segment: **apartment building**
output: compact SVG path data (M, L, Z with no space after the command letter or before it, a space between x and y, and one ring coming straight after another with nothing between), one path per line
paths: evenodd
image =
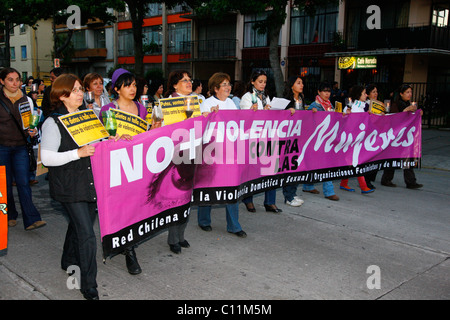
M414 83L414 100L419 101L427 95L438 95L449 91L450 77L450 36L449 19L450 1L428 0L399 0L393 1L383 0L379 1L369 0L344 0L341 4L339 10L339 33L341 37L339 44L334 47L332 51L325 53L325 57L335 57L335 79L341 82L341 87L348 87L355 83L364 84L373 82L378 83L386 95L393 91L402 83ZM368 60L369 64L362 63L360 66L345 62L358 61ZM378 26L374 27L375 20L379 20Z
M25 24L18 25L11 29L10 36L10 65L22 73L23 80L30 76L36 78L47 79L52 68L53 64L52 57L53 39L50 35L52 34L52 26L50 21L46 20L41 20L36 24L35 29ZM5 51L4 34L0 39L0 46Z

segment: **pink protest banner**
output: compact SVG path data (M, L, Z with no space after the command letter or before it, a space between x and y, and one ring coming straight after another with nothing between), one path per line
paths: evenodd
M98 199L99 215L104 255L108 256L120 252L127 247L145 240L163 231L171 225L185 221L189 217L191 205L206 205L235 202L249 195L291 184L312 183L361 175L374 170L418 166L421 155L421 118L419 114L403 113L387 116L380 116L366 113L346 115L328 112L297 111L292 117L289 111L219 111L208 116L195 118L137 135L132 141L107 141L98 143L92 163Z

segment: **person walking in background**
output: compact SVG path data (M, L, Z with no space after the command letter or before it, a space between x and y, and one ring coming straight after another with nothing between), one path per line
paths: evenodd
M96 73L88 73L84 78L83 85L85 90L84 97L84 101L87 108L92 109L97 116L100 117L100 111L102 107L110 102L108 97L104 88L104 83L103 79L100 74ZM87 94L92 91L93 97Z
M52 86L51 84L50 86L46 87L44 91L42 103L41 108L42 106L43 115L45 119L48 115L49 115L51 106L50 95L50 94ZM53 83L55 79L65 72L62 68L55 68L50 71L50 81Z
M230 95L231 100L234 102L238 110L239 108L240 110L240 102L242 97L246 92L246 86L244 82L242 81L236 81L234 84L232 92L232 96Z
M33 103L30 98L24 95L20 87L21 85L20 74L16 69L10 68L3 68L0 72L0 82L2 86L0 93L0 166L5 166L6 172L8 212L8 226L13 227L17 225L18 212L16 208L12 187L13 179L15 179L23 218L23 222L25 230L33 230L45 226L46 222L42 220L40 214L33 203L32 198L32 192L30 186L30 174L29 157L26 144L29 137L34 138L38 132L37 128L31 129L23 129L23 127L28 128L28 124L23 124L19 107L19 105L29 104L33 109Z

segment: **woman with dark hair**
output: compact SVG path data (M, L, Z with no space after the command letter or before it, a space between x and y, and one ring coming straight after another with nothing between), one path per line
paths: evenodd
M184 70L178 70L170 73L168 79L167 91L165 96L170 98L175 97L179 97L190 96L192 93L192 82L191 75L188 71ZM169 227L168 238L168 243L171 251L177 254L181 253L181 248L189 248L190 246L189 242L185 239L184 234L189 220L189 216L185 222L174 226Z
M308 110L312 110L313 112L322 111L332 111L332 106L330 101L329 101L331 93L331 86L325 82L321 82L318 87L318 93L316 97L314 102L308 107ZM325 198L334 201L338 201L339 197L335 194L334 190L333 181L325 181L323 184L323 190ZM318 194L320 193L316 188L315 190L314 184L303 184L303 192L306 192L314 194Z
M83 107L83 88L81 80L74 74L63 74L54 81L50 95L51 103L50 115L45 121L42 127L41 158L43 163L49 170L49 188L51 197L62 204L68 217L69 223L64 244L61 265L62 269L67 270L71 265L76 265L80 268L81 278L80 288L84 297L89 300L98 300L96 277L97 273L96 254L97 247L95 234L93 226L96 216L97 202L90 158L95 152L95 147L89 144L79 148L58 118L62 115L66 115L87 108Z
M270 99L266 91L267 80L268 78L266 72L263 70L255 70L251 75L250 80L247 86L247 92L242 97L240 104L241 111L247 109L257 110L270 110ZM283 211L276 206L276 188L265 192L264 206L267 212L279 213ZM257 212L253 203L253 195L242 200L249 212Z
M170 73L169 75L166 94L165 92L164 97L173 97L188 96L192 94L192 85L193 83L191 74L187 71L183 70L177 70Z
M202 83L200 80L196 79L193 80L192 89L192 93L193 95L197 95L198 97L200 108L205 100L206 100L202 93L203 90Z
M157 80L152 80L148 90L149 100L151 102L159 103L159 101L162 97L163 99L163 94L164 88L162 80L156 79Z
M376 85L374 84L370 84L366 86L367 100L367 101L374 100L378 100L378 89ZM368 173L364 174L364 177L368 188L372 189L376 189L376 187L372 184L376 179L376 177L378 170L375 170ZM364 110L368 111L369 107L369 103L366 102L366 109Z
M29 124L23 123L20 109L33 108L33 100L22 93L21 86L20 74L16 69L10 68L3 68L0 72L0 82L2 86L0 90L0 166L5 166L6 172L7 195L8 209L8 226L12 227L17 225L18 212L15 205L12 186L13 178L15 178L23 219L24 229L31 230L45 226L46 222L42 220L40 214L33 203L29 175L29 158L26 143L28 137L34 138L38 132L36 128L28 130Z
M119 97L112 102L102 107L100 111L100 120L103 122L102 112L112 109L117 109L136 115L145 121L147 114L147 109L142 104L135 100L137 89L135 75L124 69L120 68L113 72L111 83L115 94ZM135 247L127 247L124 251L127 269L130 274L135 275L140 274L142 270L138 262L135 250ZM132 137L128 135L124 135L124 139L132 140ZM117 135L114 139L118 139Z
M302 77L299 75L289 77L285 90L284 97L291 101L285 109L291 111L291 114L294 114L296 110L304 110L304 104L303 89L304 85ZM285 198L285 204L295 207L301 206L305 202L301 198L296 195L298 184L283 187L283 194Z
M143 104L143 102L141 100L141 96L144 95L148 95L149 85L148 87L148 82L145 78L141 77L136 77L136 94L134 100L139 102L139 103Z
M238 110L239 108L240 110L240 102L242 97L246 92L246 86L244 82L242 81L237 81L234 83L231 100L234 102Z
M366 89L362 86L356 85L358 86L353 86L350 90L350 96L352 100L352 104L350 108L346 107L350 113L357 113L366 112L366 104L365 102L367 98ZM374 189L367 186L364 176L358 176L357 178L361 191L361 193L365 194L369 193L374 192ZM340 185L340 189L347 191L353 192L356 190L349 187L348 184L349 178L345 179L342 179ZM344 111L345 113L345 108Z
M413 112L417 111L417 105L411 104L412 92L412 87L407 84L403 84L399 89L399 93L394 100L391 109L391 113L406 112ZM407 188L412 189L417 189L423 187L423 185L417 183L415 175L413 168L403 169L404 180ZM395 169L385 169L382 176L381 181L381 185L391 187L397 187L392 181L393 177L394 177Z

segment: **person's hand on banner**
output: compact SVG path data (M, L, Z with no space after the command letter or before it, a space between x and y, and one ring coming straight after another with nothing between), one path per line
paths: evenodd
M93 155L94 155L95 149L95 147L90 145L86 145L78 149L78 156L81 158L85 157L89 157Z

